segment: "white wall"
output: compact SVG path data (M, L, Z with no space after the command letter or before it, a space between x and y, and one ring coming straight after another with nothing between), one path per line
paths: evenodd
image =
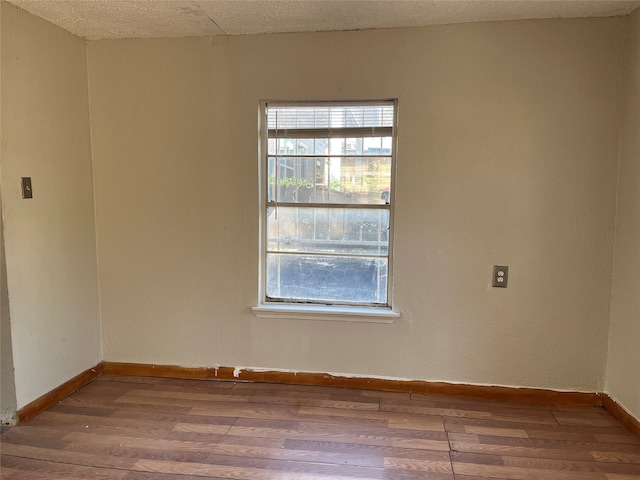
M375 31L185 39L98 41L88 43L104 360L195 366L227 365L593 391L604 388L609 308L625 19L593 19L490 23ZM249 308L257 303L258 262L257 119L258 99L334 99L398 97L399 127L394 306L403 316L392 325L256 319ZM492 264L511 266L508 289L489 288Z
M612 296L606 391L616 399L630 412L640 419L640 134L640 9L629 18L629 28L627 38L624 101L624 119L620 152L618 203L616 227L614 269Z
M3 121L1 134L2 192L7 279L16 385L17 408L23 406L100 361L101 349L98 298L88 98L86 67L86 47L84 41L7 3L2 1L2 51L1 112ZM22 200L20 190L21 176L32 176L34 199Z

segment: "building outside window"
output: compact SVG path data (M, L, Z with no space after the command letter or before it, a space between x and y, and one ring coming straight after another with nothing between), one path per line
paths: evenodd
M266 102L262 104L261 126L262 140L261 178L262 204L262 302L269 303L317 304L390 307L391 302L392 242L395 154L396 101L390 100L367 102L322 102L310 103Z

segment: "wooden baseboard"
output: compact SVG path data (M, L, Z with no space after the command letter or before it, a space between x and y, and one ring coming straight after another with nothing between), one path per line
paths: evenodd
M323 373L301 373L281 371L269 371L223 367L212 368L111 362L102 362L83 372L17 411L17 419L19 424L26 422L93 380L103 374L191 379L240 381L322 386L453 396L526 403L567 404L591 406L602 406L634 435L640 438L640 421L628 412L609 395L593 392L558 391L545 389L506 387L421 381L407 381L391 379L340 376Z
M98 377L103 374L103 364L101 363L81 373L54 389L26 405L17 411L17 419L19 425L27 421L46 410L53 405Z
M103 373L110 375L123 375L132 376L155 377L197 379L204 380L209 379L209 369L205 367L186 367L162 365L109 362L103 362Z
M467 397L527 403L564 404L595 406L602 406L602 396L595 392L558 391L545 389L487 386L464 384L455 384L443 382L409 381L390 379L338 376L324 373L300 373L281 371L268 371L245 369L235 369L231 367L205 368L192 368L171 366L125 363L104 362L104 373L108 374L198 379L244 381L322 386L429 394Z
M640 439L640 421L628 412L615 400L609 394L603 394L603 407L617 420L634 435Z

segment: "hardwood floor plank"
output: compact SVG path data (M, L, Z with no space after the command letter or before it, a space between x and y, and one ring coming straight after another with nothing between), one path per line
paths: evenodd
M131 419L124 421L118 418L98 416L96 417L64 413L59 413L55 411L46 411L39 419L42 424L50 426L61 425L69 427L73 426L77 431L88 430L93 430L97 428L111 428L132 430L134 434L141 436L149 436L156 437L166 431L170 431L176 424L169 422L164 422L142 419Z
M347 480L378 480L383 478L383 469L361 469L361 471L345 471L345 467L329 467L325 465L305 464L298 462L290 462L287 469L283 465L273 466L282 468L262 468L251 466L220 465L216 464L158 461L140 460L133 468L140 471L200 476L201 475L217 476L222 478L243 480L247 479L266 480L272 480L276 478L280 480L316 480L320 479ZM349 467L353 469L362 467Z
M230 392L230 390L224 390L212 393L206 392L195 392L191 390L185 391L182 389L169 389L161 390L155 388L151 389L134 389L127 392L125 396L159 398L163 399L178 400L191 400L209 402L228 402L241 403L248 402L252 399L252 395L237 395ZM176 402L175 404L181 404Z
M611 442L617 439L617 443L625 443L625 440L631 443L637 443L638 439L634 437L620 425L603 427L576 425L560 425L554 426L521 424L531 438L549 439L560 440L600 442L598 441Z
M10 431L12 435L17 435L32 436L42 438L61 439L68 431L55 428L39 427L30 423L20 426L20 428L12 427ZM4 435L9 434L6 431L0 438L0 442L4 442Z
M444 421L445 430L449 433L458 433L484 435L520 438L528 438L529 436L522 424L513 422L505 422L497 421L492 419L488 420L452 418L445 418Z
M126 470L122 470L72 465L64 463L59 463L2 455L2 460L1 467L2 474L1 478L29 480L70 480L74 479L83 480L91 479L98 480L123 480L129 472Z
M227 388L224 388L217 382L189 379L161 379L158 383L149 384L141 383L124 383L112 382L100 386L99 392L108 394L117 393L121 394L133 392L159 392L160 394L170 396L172 392L181 395L188 395L191 393L215 395L231 399L244 397L249 398L256 392L252 390L235 391L230 384ZM175 381L175 384L167 382L167 380Z
M180 475L169 474L159 473L153 473L137 471L133 471L128 473L123 480L228 480L220 477L200 476L197 477Z
M386 405L409 406L418 406L449 410L458 410L484 412L490 412L490 407L486 402L482 402L465 399L464 400L439 396L412 395L410 399L398 399L386 398L380 401Z
M153 384L157 384L161 383L165 379L160 377L136 376L122 375L111 375L111 381L121 383L134 383Z
M384 480L454 480L454 475L450 474L429 472L423 472L404 470L400 470L386 469L383 476Z
M593 459L589 452L585 451L570 451L558 449L542 448L512 445L504 445L480 442L465 442L452 439L451 444L452 449L459 452L470 453L532 457L540 458L557 459L583 460L588 461Z
M429 450L413 448L394 447L390 446L323 441L287 439L283 444L284 448L299 450L303 451L335 453L348 453L354 455L358 455L369 456L378 458L389 457L395 457L409 459L430 459L436 461L443 461L446 450Z
M171 450L165 450L158 448L142 448L130 445L108 445L97 443L77 442L73 442L65 449L66 451L132 459L137 461L139 459L169 460L179 462L203 462L207 459L214 447L203 449L199 451Z
M72 414L79 415L83 415L91 417L106 417L110 416L115 412L115 408L81 407L61 404L57 404L48 410L50 412Z
M418 400L422 399L428 401L444 402L452 408L458 407L464 405L485 407L502 405L507 406L521 406L525 408L536 408L538 403L515 401L516 402L505 399L472 396L464 394L456 395L449 395L445 393L421 393L413 391L411 394L411 400ZM550 404L541 407L548 411Z
M317 417L318 421L328 421L346 418L350 419L349 424L355 419L369 420L367 423L394 428L405 428L423 430L444 431L444 425L441 417L432 415L428 415L401 413L381 411L353 411L334 408L306 407L302 406L299 410L300 417L308 416L313 418ZM337 423L346 423L341 420Z
M365 410L346 410L315 407L305 407L282 405L250 404L240 408L235 408L217 405L209 408L198 407L191 410L190 414L200 416L223 415L233 415L244 418L274 420L307 421L315 421L335 424L352 425L365 425L386 427L389 422L382 416L376 416L377 412Z
M498 428L521 429L525 429L525 424L513 421L497 420L491 418L487 419L481 419L458 417L443 417L445 428L448 431L458 425L470 425L477 426ZM546 424L540 427L547 428Z
M361 410L378 411L380 403L371 401L352 401L333 398L310 398L302 396L280 395L256 395L249 401L258 403L269 404L292 405L305 406L324 407L351 410Z
M554 411L551 412L552 414L560 425L572 425L603 427L614 427L620 424L608 413L603 408L601 412L576 412Z
M468 410L460 408L456 409L425 406L417 405L399 405L395 403L386 402L382 399L380 407L380 411L411 413L417 413L425 415L435 415L449 417L462 417L466 418L491 419L491 413L487 411L472 410Z
M576 461L541 458L502 456L502 460L506 466L543 470L593 472L627 474L640 475L640 464L601 462Z
M214 416L191 415L180 413L169 413L150 411L141 411L125 409L118 409L112 413L111 418L125 420L145 420L170 423L174 424L181 423L191 423L205 425L223 425L230 426L236 421L236 417Z
M496 465L453 462L453 469L457 479L459 474L484 478L516 480L607 480L607 476L601 473L583 472L549 471L538 471L525 468L520 468Z
M4 442L27 446L54 449L63 449L70 443L59 438L50 438L46 436L42 436L37 434L33 434L34 432L29 433L14 431L9 431L3 435L2 440Z
M199 408L207 409L209 411L216 409L229 409L236 410L243 407L241 403L237 403L232 400L221 399L215 402L210 400L199 399L163 397L155 395L135 395L131 393L127 393L118 397L115 401L116 404L153 405L154 406L182 407L190 409Z
M171 474L177 476L192 475L199 476L204 465L203 463L195 462L185 462L166 460L155 460L141 459L134 465L133 469L147 473L162 474Z
M558 425L557 421L550 411L542 410L532 410L524 408L520 409L503 407L490 407L490 411L493 419L499 421L516 422L520 423L550 425Z
M473 476L456 474L455 476L455 480L485 480L488 478L498 478L496 477L487 477Z
M640 441L634 436L628 432L621 431L620 434L594 434L595 441L599 442L608 443L638 445Z
M408 470L416 472L452 473L453 473L451 463L448 455L441 461L412 459L392 457L384 457L384 466L386 469L399 470Z
M7 467L1 467L0 465L0 479L8 479L13 474L18 471ZM16 479L19 477L15 476L12 478Z
M352 465L379 468L383 467L383 457L371 455L364 455L360 452L350 454L348 448L340 452L335 452L300 450L293 448L268 448L255 446L239 445L227 445L218 445L215 450L216 454L245 457L250 457L268 459L279 459L293 461L301 461L317 463L323 463L339 465Z
M428 434L424 438L416 437L399 436L398 431L390 432L383 432L372 430L354 430L350 428L338 428L334 425L328 426L321 424L304 424L295 429L282 429L252 426L242 426L239 419L239 424L232 427L229 433L238 436L267 437L273 437L287 439L312 440L362 444L426 449L427 450L449 450L448 441L443 433L439 438Z
M640 464L640 453L636 453L622 452L621 451L615 452L591 451L590 453L594 460L602 462L632 463L636 464Z
M103 435L88 433L79 433L73 432L68 434L63 438L74 443L80 443L95 444L103 446L117 446L123 448L136 448L153 450L153 449L169 451L207 452L208 453L212 452L217 442L201 442L170 440L159 438L155 439L143 437L138 437L110 435ZM218 439L223 437L220 435Z
M6 455L10 456L28 458L58 463L74 464L75 465L130 470L135 462L135 461L118 457L109 457L100 455L88 454L81 454L64 450L53 450L21 445L15 445L8 443L2 443L2 456Z
M338 464L328 461L323 462L309 461L299 458L291 459L283 458L279 456L273 457L269 457L267 450L262 450L260 455L255 456L249 455L225 455L216 450L216 452L210 454L205 463L210 465L247 468L255 468L263 470L270 470L276 472L301 472L323 474L334 474L338 473L344 476L350 476L358 478L360 476L379 476L381 472L381 468L374 466Z
M299 407L295 406L279 405L253 404L237 404L222 402L213 405L200 405L190 409L189 413L193 415L206 416L230 416L260 419L291 420L298 420Z
M451 454L453 463L467 463L489 465L502 465L508 467L518 468L533 471L575 472L592 473L605 473L628 474L636 475L640 474L640 464L610 463L605 462L583 461L574 461L563 459L556 459L484 454L454 452Z
M594 460L594 450L599 448L604 462L609 454L614 455L622 453L636 455L640 454L640 445L593 442L580 442L556 440L502 437L497 436L450 433L449 438L452 449L463 452L503 454L550 458L562 458L576 460Z
M315 433L326 434L337 433L356 434L363 437L369 436L374 437L378 436L383 438L396 439L430 440L444 442L448 442L448 438L444 432L437 431L389 428L384 428L369 426L339 425L328 425L324 423L316 422L300 422L298 426L298 431L305 433ZM236 425L242 425L241 420L237 420Z
M232 425L207 424L189 423L178 423L174 426L172 431L177 432L189 433L210 434L224 435L228 432Z
M237 445L254 446L270 448L283 448L286 441L284 438L268 437L237 436L232 434L226 434L219 443L221 445Z
M81 407L92 407L105 406L115 408L119 410L128 410L138 412L150 412L173 413L188 413L193 409L189 407L182 407L175 405L151 405L147 402L133 403L116 403L117 397L112 398L100 396L95 396L92 398L78 399L72 396L63 400L60 404Z
M502 428L465 425L464 430L465 433L481 435L487 435L507 437L516 438L529 438L527 432L523 429Z
M411 393L407 392L395 392L387 391L365 390L360 390L359 395L366 397L371 397L379 399L385 398L390 399L401 399L410 400L412 395Z
M164 378L160 378L156 385L173 387L178 388L186 388L190 390L194 388L198 388L216 390L231 390L235 388L237 382L225 380L209 380L187 379Z
M404 448L410 448L427 450L440 451L448 451L449 447L448 442L435 440L421 439L397 438L392 438L389 444L393 447Z
M294 431L299 428L300 422L296 420L286 420L266 418L238 417L232 426L233 427L256 427L274 429L278 429L290 431Z
M224 438L224 434L209 434L189 432L180 432L172 431L165 436L164 440L178 441L181 442L189 442L202 443L210 445L214 445L219 443Z

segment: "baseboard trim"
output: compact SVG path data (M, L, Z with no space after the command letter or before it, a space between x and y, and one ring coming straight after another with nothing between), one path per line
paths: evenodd
M81 373L21 408L16 413L18 424L21 424L33 418L46 410L69 395L92 381L96 378L103 374L103 364L100 363L95 366Z
M637 419L608 394L603 394L603 407L628 430L638 438L640 439L640 420Z
M224 380L339 387L348 388L468 397L526 403L565 404L593 406L602 406L602 395L595 392L559 391L545 389L459 384L413 380L408 381L393 379L339 376L325 373L311 373L268 370L236 369L232 367L198 368L130 363L104 362L104 374L200 379L205 380Z
M164 365L129 363L109 362L103 362L103 373L109 375L139 376L148 377L155 377L209 380L209 368L203 367L185 367Z
M492 386L411 380L407 381L394 379L343 376L321 373L290 372L286 371L241 369L230 367L221 367L213 368L113 362L102 362L81 373L20 409L16 413L18 425L28 421L103 374L131 376L158 377L188 379L239 381L323 386L453 396L527 403L564 404L591 406L602 406L617 420L634 435L640 439L640 421L627 411L614 399L605 393L568 391L560 391L545 389Z

